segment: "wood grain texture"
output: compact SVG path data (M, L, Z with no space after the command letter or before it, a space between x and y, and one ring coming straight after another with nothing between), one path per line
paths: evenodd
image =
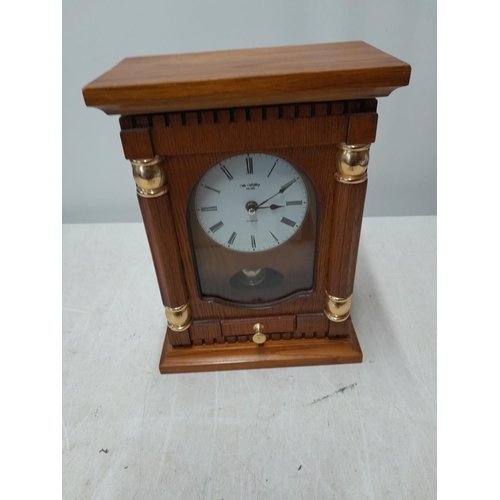
M327 334L329 338L332 338L349 336L352 328L353 328L351 316L346 321L342 322L336 322L328 321L329 325L328 326L328 332Z
M334 184L335 188L330 254L328 265L328 285L326 289L330 295L341 298L346 298L352 294L353 290L358 250L367 185L367 181L359 184L349 185L336 181Z
M358 144L371 144L375 142L378 117L377 113L366 113L362 114L357 114L349 115L348 120L348 125L346 143L351 145Z
M148 159L154 156L150 134L148 128L143 128L141 129L128 129L120 131L120 136L125 158L130 160L135 159Z
M194 321L189 329L190 335L193 340L197 340L216 339L222 337L221 326L219 320L209 320L205 321Z
M350 327L350 336L334 339L325 338L320 340L316 338L286 341L280 340L269 340L260 345L244 340L242 344L234 336L231 344L221 345L217 344L209 345L201 345L185 348L172 348L166 335L159 366L161 374L244 369L321 365L349 363L360 363L362 359L362 353L351 322Z
M169 307L178 307L187 303L188 299L185 283L185 279L177 242L175 229L170 206L168 193L156 198L145 198L137 195L139 203L158 281L163 304Z
M296 318L293 314L287 316L279 316L275 317L269 316L265 316L254 318L243 318L228 320L221 320L221 328L222 334L226 336L243 335L252 335L255 333L253 328L256 323L260 323L264 326L263 333L267 334L279 332L291 332L296 330Z
M359 42L349 42L198 53L134 58L125 59L109 71L87 85L82 91L87 106L97 107L109 114L134 114L150 112L177 111L274 104L285 104L313 101L355 99L389 95L396 88L408 85L411 69L408 64L365 43Z
M318 314L305 314L297 316L297 324L296 331L299 333L305 332L318 333L323 333L328 332L328 320L322 312Z
M261 121L249 121L226 123L220 123L213 129L201 125L197 127L187 126L152 127L151 132L151 137L155 152L159 155L188 155L198 153L212 153L222 151L233 152L246 151L250 148L257 150L267 150L283 147L304 147L339 143L346 138L348 119L345 115L310 118L304 117L293 119L269 119Z
M191 346L191 340L190 335L188 331L178 332L168 329L167 330L167 334L169 342L172 346Z

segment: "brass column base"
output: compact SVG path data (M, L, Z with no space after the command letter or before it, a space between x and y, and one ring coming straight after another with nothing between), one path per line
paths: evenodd
M172 330L176 332L181 332L187 330L191 326L192 322L190 307L188 303L178 307L172 308L165 306L165 313L167 320L168 327Z
M325 295L324 312L325 316L332 322L341 322L345 321L349 318L350 314L351 300L351 296L344 298L340 298L330 295L325 290Z

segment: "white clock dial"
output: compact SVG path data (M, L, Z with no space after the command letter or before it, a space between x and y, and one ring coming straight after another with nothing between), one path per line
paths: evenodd
M270 154L253 153L236 155L226 159L215 165L206 172L197 186L195 198L195 208L198 221L209 237L222 246L236 251L247 252L258 252L274 248L290 239L297 231L303 222L307 211L308 203L307 189L301 176L293 166L282 158Z

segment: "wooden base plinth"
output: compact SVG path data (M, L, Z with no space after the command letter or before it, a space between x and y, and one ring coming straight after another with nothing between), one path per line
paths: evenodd
M349 336L336 338L285 340L269 340L260 346L252 342L215 344L186 347L172 347L166 335L159 367L162 374L245 369L320 365L333 364L360 363L362 359L362 352L358 342L356 334L349 317Z

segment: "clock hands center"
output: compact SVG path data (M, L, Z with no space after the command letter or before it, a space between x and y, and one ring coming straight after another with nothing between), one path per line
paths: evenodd
M268 208L271 210L276 210L274 209L285 207L282 205L271 204L269 207L263 207L264 204L276 196L285 192L292 184L296 182L297 179L293 179L282 186L278 192L269 198L262 202L263 203L258 204L254 201L250 201L245 204L245 209L251 217L255 214L259 208L265 209Z
M279 191L275 194L258 205L257 204L257 208L259 208L267 202L276 196L285 192L292 184L296 182L296 179L293 179L281 187Z
M254 201L250 201L245 204L245 209L248 213L251 216L255 215L256 211L257 211L258 207L257 203Z
M256 202L252 201L246 203L245 208L245 209L251 217L252 216L256 214L258 208L259 209L267 209L274 210L278 208L283 208L284 206L285 205L280 205L272 204L269 206L263 207L265 206L258 206Z

